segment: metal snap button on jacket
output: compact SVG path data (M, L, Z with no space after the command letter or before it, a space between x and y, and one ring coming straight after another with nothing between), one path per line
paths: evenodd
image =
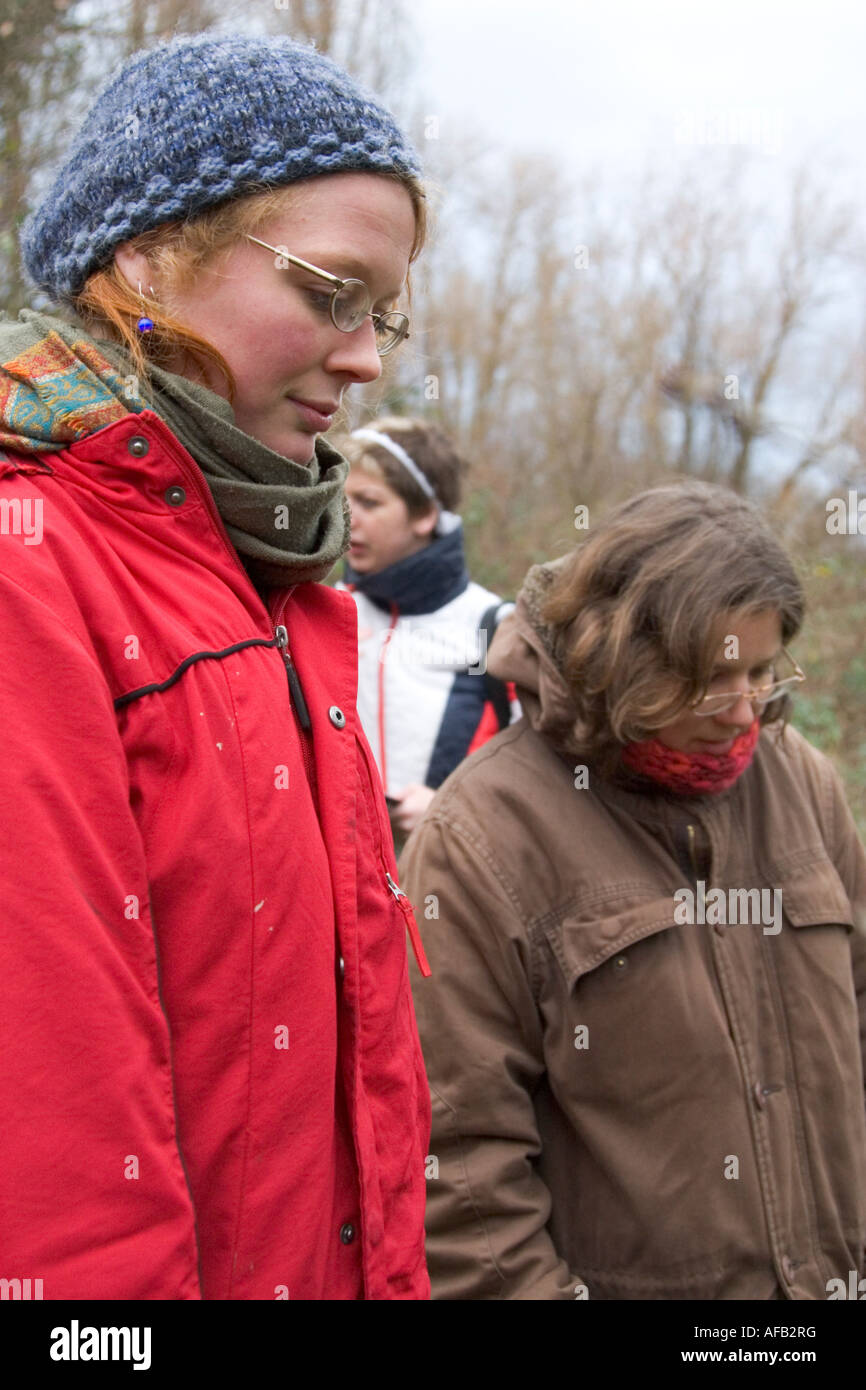
M127 449L129 453L137 457L142 457L148 453L150 446L149 442L145 437L139 436L131 436L127 443Z
M169 488L164 494L166 502L170 505L176 507L182 505L186 499L186 495L185 490L181 487L176 485Z
M340 1230L340 1239L343 1244L348 1244L353 1241L355 1234L355 1227L350 1223L344 1223Z
M341 729L346 725L346 717L339 707L335 706L331 706L328 711L329 719L336 728Z

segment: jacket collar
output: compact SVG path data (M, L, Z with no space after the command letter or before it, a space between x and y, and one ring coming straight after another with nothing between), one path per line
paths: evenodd
M365 595L378 607L387 611L395 606L402 615L424 614L436 611L455 598L467 588L469 581L465 560L462 523L446 534L435 538L424 548L374 574L358 574L346 560L344 575L345 583Z

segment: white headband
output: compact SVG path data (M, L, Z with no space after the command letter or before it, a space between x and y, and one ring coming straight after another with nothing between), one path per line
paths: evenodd
M425 494L432 500L437 500L434 488L418 466L403 448L388 436L372 429L363 428L353 431L351 438L365 439L376 444L385 449L401 462Z
M436 503L438 510L438 517L435 529L436 534L443 535L452 531L460 525L460 519L458 515L443 508L430 482L419 467L403 448L388 436L383 433L367 428L353 430L351 437L375 443L390 453L401 462L428 498Z

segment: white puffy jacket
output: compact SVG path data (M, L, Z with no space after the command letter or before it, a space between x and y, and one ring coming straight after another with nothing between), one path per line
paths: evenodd
M462 528L456 528L420 551L374 576L360 575L347 566L346 584L358 608L359 665L358 714L378 764L387 796L397 798L409 783L438 788L452 770L501 727L486 682L486 639L480 628L483 616L497 605L496 623L512 606L468 577L463 557ZM515 702L510 715L520 713Z

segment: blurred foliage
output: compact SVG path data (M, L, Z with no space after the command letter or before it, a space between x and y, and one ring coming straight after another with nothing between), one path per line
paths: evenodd
M831 757L841 776L862 837L866 840L866 670L866 548L860 538L826 536L808 552L800 567L808 599L807 618L802 635L794 645L797 656L807 674L807 683L795 698L793 723L817 746Z

